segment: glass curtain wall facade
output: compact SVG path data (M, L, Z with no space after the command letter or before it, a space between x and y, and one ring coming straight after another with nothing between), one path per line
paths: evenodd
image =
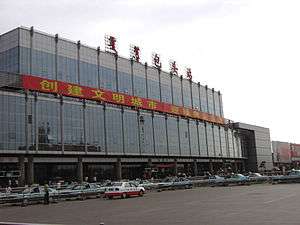
M173 75L172 76L172 83L173 99L173 104L179 106L183 106L182 99L182 94L181 79L180 77Z
M145 98L147 98L147 88L146 77L146 73L145 66L139 63L133 62L132 65L132 71L134 75L133 77L132 75L133 83L133 95L138 96Z
M99 154L118 155L143 155L201 157L226 157L233 158L242 157L240 140L238 136L231 131L210 123L143 110L139 110L107 104L101 104L90 101L44 94L29 93L27 99L23 93L0 91L1 125L0 145L1 149L15 150L56 151L92 152ZM0 36L0 69L9 72L17 72L70 82L92 87L98 87L141 97L145 97L192 108L218 115L223 115L221 95L206 87L142 64L138 63L107 53L76 43L63 39L58 36L52 36L26 29L20 28Z
M122 58L119 57L117 61L118 71L117 69L118 85L118 92L125 93L123 94L133 95L132 87L133 83L132 85L131 67L131 63L129 60Z
M85 111L85 122L86 136L87 150L90 151L100 153L105 153L105 140L104 119L104 108L102 105L96 104L91 101L86 104Z
M16 29L0 36L0 71L15 72L19 72L19 60L18 60L20 48L18 47L19 39L19 29Z
M172 94L171 79L171 75L168 73L161 71L160 78L161 76L161 100L162 102L166 102L172 104Z

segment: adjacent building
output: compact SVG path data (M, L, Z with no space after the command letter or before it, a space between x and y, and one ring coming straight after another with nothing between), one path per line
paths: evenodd
M278 141L272 141L273 158L275 166L281 169L283 168L288 169L292 168L299 167L300 157L300 144L291 143Z

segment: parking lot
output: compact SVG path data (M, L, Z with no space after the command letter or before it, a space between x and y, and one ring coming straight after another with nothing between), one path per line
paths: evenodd
M100 199L94 199L83 201L66 201L48 205L33 205L26 207L0 207L0 222L6 221L36 223L61 224L84 225L99 225L101 221L106 225L130 225L185 224L194 225L205 224L209 225L244 224L299 224L300 216L298 212L300 199L299 184L282 184L276 185L265 184L261 185L242 186L224 187L204 187L187 190L183 190L159 192L152 192L147 194L143 197L110 200Z

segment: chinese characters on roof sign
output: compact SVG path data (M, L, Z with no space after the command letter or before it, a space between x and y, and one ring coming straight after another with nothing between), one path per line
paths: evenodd
M111 52L115 54L118 54L116 46L116 39L115 37L106 35L105 38L105 50L109 52Z
M191 68L186 68L186 77L190 80L192 80L192 75Z
M160 55L156 53L153 53L152 56L152 61L153 67L154 65L157 69L161 69L162 68L162 64L160 59Z
M130 58L136 61L136 62L140 62L140 48L137 46L134 45L130 47Z
M178 77L178 68L176 64L176 61L170 61L169 65L170 67L170 73L174 75L177 75Z
M167 103L160 102L155 100L143 98L140 97L127 95L122 93L114 92L106 90L82 86L81 85L64 82L46 79L39 77L28 75L22 75L23 88L29 90L58 94L60 95L79 98L110 103L114 104L121 105L143 109L147 110L151 110L160 112L165 113L197 119L219 124L224 124L224 118L198 111L188 108L177 106Z

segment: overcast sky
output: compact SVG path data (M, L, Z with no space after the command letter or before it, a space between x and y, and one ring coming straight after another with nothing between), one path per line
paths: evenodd
M142 61L151 62L151 52L159 52L162 57L163 69L168 70L169 59L176 60L182 74L186 67L191 67L194 81L199 82L222 92L225 117L231 120L269 127L271 131L271 139L300 143L300 107L298 103L300 66L299 60L300 50L300 0L174 0L170 1L152 0L91 0L87 1L77 0L43 1L39 0L0 0L0 34L19 26L33 26L37 29L52 34L58 34L62 37L81 42L90 46L104 48L104 34L110 34L118 37L118 47L120 55L129 57L129 44L135 44L141 47Z

